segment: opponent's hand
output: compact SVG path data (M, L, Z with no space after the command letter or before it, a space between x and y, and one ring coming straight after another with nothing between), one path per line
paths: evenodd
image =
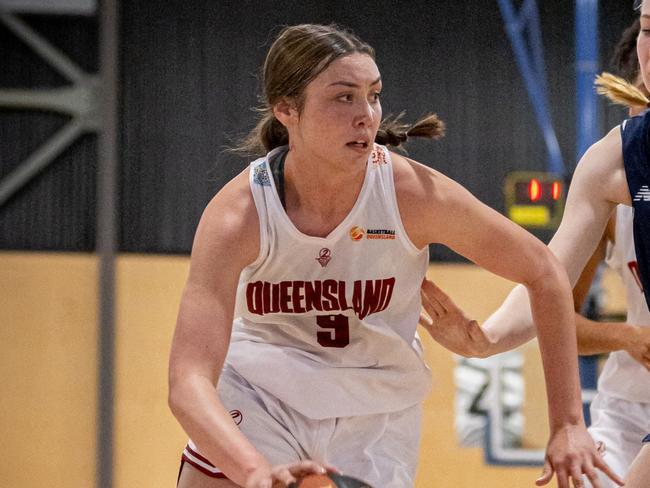
M633 326L633 333L629 335L628 343L625 349L634 359L650 371L650 327Z
M468 319L462 310L438 287L432 281L425 279L421 287L421 293L423 308L428 316L421 314L419 323L427 330L434 340L451 351L465 357L484 357L489 355L490 342L484 331L475 320Z
M602 488L597 476L597 468L604 473L619 486L623 486L623 480L616 475L603 460L599 450L588 433L584 425L568 425L552 433L547 447L544 466L541 476L536 481L536 486L547 485L556 473L559 488L580 488L584 487L583 474L587 477L591 483L593 488Z
M308 474L324 474L328 471L325 466L310 460L306 460L287 464L261 467L252 472L246 481L245 488L285 488L298 479Z

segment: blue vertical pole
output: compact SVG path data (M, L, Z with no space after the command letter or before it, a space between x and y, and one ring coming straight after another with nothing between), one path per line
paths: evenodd
M576 0L575 21L575 35L577 114L577 161L591 145L599 139L598 129L597 97L593 85L598 69L598 45L599 41L598 30L598 0Z
M585 151L599 139L598 128L597 97L593 85L598 68L598 0L576 0L575 19L576 88L577 127L576 138L577 161L581 158ZM597 360L593 357L580 357L580 378L583 391L583 410L585 414L585 419L589 424L589 399L595 391L597 386Z

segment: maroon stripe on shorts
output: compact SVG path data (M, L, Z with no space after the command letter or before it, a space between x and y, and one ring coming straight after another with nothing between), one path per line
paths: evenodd
M221 472L213 472L207 469L199 464L195 462L191 459L183 452L181 463L186 462L204 474L210 477L215 478L228 479L226 475ZM190 454L209 466L214 467L214 466L211 462L191 448L187 445L186 449ZM182 463L181 468L182 470Z

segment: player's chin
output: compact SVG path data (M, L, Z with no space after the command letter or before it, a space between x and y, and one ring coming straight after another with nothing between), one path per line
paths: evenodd
M350 161L356 163L360 165L365 165L371 153L373 148L372 143L365 146L356 145L352 145L346 144L343 148L341 152L345 155L343 160Z

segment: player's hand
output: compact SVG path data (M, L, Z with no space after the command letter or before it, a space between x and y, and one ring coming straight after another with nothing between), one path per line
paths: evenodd
M429 332L433 339L449 350L464 357L484 357L489 355L490 342L484 331L475 320L468 319L462 310L438 287L432 281L425 279L422 284L421 289L422 302L426 315L421 314L419 323Z
M558 488L580 488L584 487L583 474L587 477L591 483L593 488L603 488L598 479L597 470L600 470L618 485L623 487L623 480L616 475L603 460L601 454L583 424L565 426L552 433L547 447L544 466L541 476L536 481L536 486L547 485L556 473Z
M284 488L298 479L308 474L325 474L327 470L325 466L314 461L308 460L287 464L261 467L252 472L246 481L245 488Z
M632 332L628 337L628 343L624 349L638 362L643 365L646 369L650 371L650 327L632 326Z

